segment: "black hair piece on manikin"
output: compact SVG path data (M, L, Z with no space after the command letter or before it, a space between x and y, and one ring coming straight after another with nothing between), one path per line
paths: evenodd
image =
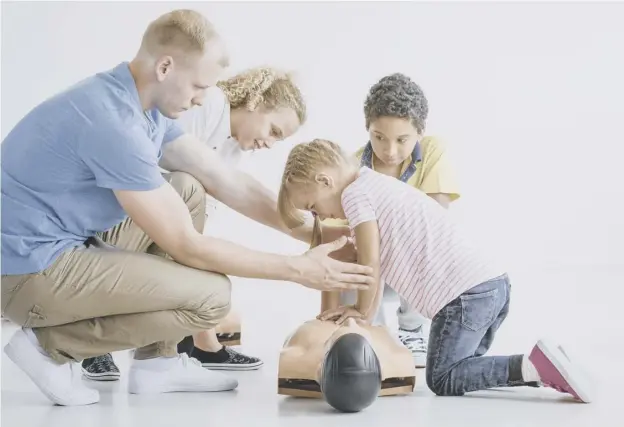
M326 354L323 363L320 386L323 397L329 405L341 412L359 412L372 404L380 393L382 381L380 363L374 350L366 338L359 334L350 333L339 337Z

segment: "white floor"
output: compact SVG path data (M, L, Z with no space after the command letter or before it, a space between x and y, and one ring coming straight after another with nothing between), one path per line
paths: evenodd
M303 321L316 315L318 295L299 287L282 283L258 283L236 280L234 296L238 310L244 315L243 350L264 360L265 364L259 371L234 373L241 383L235 392L204 394L172 394L146 397L127 394L125 378L115 383L89 383L101 392L101 403L93 406L72 408L54 407L37 391L27 377L2 355L2 427L132 426L220 426L224 425L245 426L309 426L379 426L388 421L416 426L455 427L459 425L498 426L623 426L618 413L621 387L617 387L624 379L621 361L623 352L624 324L618 296L623 296L624 269L603 269L599 271L566 269L566 271L512 272L514 290L511 314L501 329L490 353L495 354L527 352L540 334L556 338L565 345L568 353L582 364L594 380L594 403L587 405L575 403L550 390L517 388L474 393L458 398L435 397L424 384L424 371L420 371L415 392L410 396L380 398L364 411L357 414L339 414L321 400L286 398L276 394L277 358L285 337ZM128 352L114 354L123 374L128 370ZM2 343L6 343L16 328L5 323L2 328ZM388 307L388 314L391 319L393 307Z

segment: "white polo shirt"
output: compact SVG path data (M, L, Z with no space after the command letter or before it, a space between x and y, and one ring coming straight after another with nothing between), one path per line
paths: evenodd
M212 87L207 90L202 106L195 107L183 113L178 120L178 124L187 132L195 136L213 150L217 152L226 164L231 167L236 168L240 161L243 153L237 141L231 137L230 118L230 106L226 96L220 88ZM207 220L216 210L219 202L210 196L206 197L206 214Z

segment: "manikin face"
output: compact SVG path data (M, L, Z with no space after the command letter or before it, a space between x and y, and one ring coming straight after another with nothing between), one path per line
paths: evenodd
M339 188L335 175L331 171L326 172L317 173L315 182L304 184L293 184L289 191L292 203L297 209L310 212L322 221L329 218L334 219L344 219L345 215L341 203L341 195L344 188Z
M205 54L192 54L176 59L171 56L164 56L157 62L155 71L157 80L155 95L155 106L166 118L177 119L181 113L195 106L202 104L206 89L215 85L224 70L224 59L227 55L224 45L218 38L208 44Z
M412 153L416 143L420 140L421 136L409 119L393 117L381 117L371 121L369 128L369 134L372 147L376 158L386 166L397 166L402 164Z
M290 108L280 108L269 110L263 105L261 105L253 111L248 111L245 107L237 109L234 113L237 118L233 121L232 130L232 135L239 143L242 150L246 151L258 149L271 148L275 143L283 140L294 134L300 126L299 118L294 110Z

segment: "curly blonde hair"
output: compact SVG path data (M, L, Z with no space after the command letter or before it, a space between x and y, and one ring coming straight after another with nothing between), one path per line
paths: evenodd
M278 210L283 221L291 230L305 224L305 217L293 204L289 193L294 185L305 185L314 183L318 171L325 167L354 166L353 158L345 154L339 145L331 141L320 139L316 139L310 142L297 144L290 152L285 165L278 197Z
M302 126L307 118L306 106L301 91L293 81L292 76L269 67L259 67L250 69L226 80L218 82L217 85L226 95L232 108L244 107L253 112L261 103L270 109L283 108L292 108L296 113Z

